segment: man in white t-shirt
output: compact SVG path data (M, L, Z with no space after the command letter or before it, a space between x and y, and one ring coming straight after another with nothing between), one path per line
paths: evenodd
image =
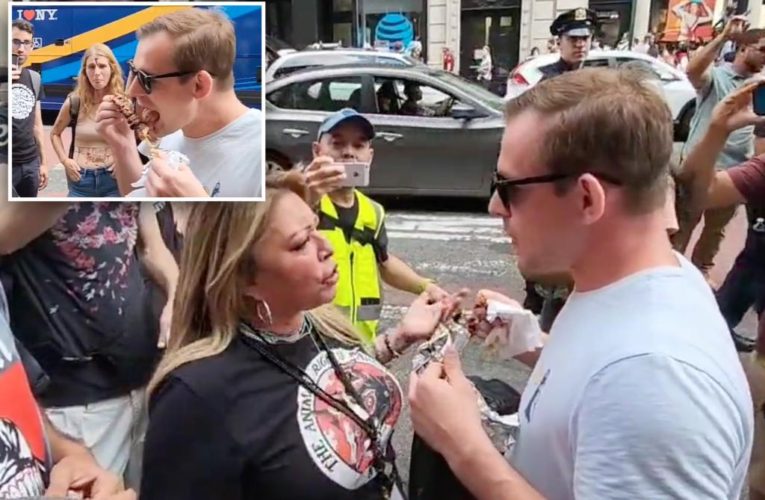
M534 367L518 407L519 431L509 464L484 433L473 387L463 373L456 353L447 354L444 364L432 364L423 374L411 376L410 395L414 431L446 459L455 475L478 499L580 499L739 498L744 485L753 440L753 407L747 382L730 336L712 292L697 269L670 247L664 210L668 165L672 151L672 116L661 96L634 72L587 68L545 81L506 105L507 123L498 160L497 187L490 203L490 212L501 218L514 246L519 270L528 277L570 271L576 286L553 325L543 348L517 357ZM486 292L489 298L513 302L508 298Z
M144 118L148 118L152 133L160 139L158 157L153 158L144 182L140 182L144 169L135 146L134 134L116 104L107 99L100 105L97 114L98 130L111 147L115 157L115 171L121 194L132 196L177 197L261 197L264 175L262 157L262 111L247 108L235 95L233 70L236 42L233 25L220 13L209 10L193 8L178 11L162 16L143 26L137 32L139 41L134 60L129 62L130 72L127 88L129 96L135 98ZM176 169L169 164L167 151L177 151L189 158L189 164ZM143 142L139 149L146 157L151 155L149 144Z

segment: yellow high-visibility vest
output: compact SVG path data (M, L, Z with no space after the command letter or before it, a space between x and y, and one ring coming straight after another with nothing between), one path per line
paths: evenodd
M358 212L354 225L350 241L346 240L345 234L340 226L337 211L329 196L325 195L320 202L319 229L332 245L339 276L334 304L342 309L360 331L365 341L372 343L375 339L377 327L382 309L382 289L375 249L384 217L384 208L360 192L355 191L356 202L358 206Z

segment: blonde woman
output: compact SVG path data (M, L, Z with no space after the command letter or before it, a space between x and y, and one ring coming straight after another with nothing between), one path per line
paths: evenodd
M395 489L400 487L390 438L402 408L402 389L384 364L413 344L429 337L444 313L454 305L452 299L428 305L425 295L417 299L394 332L378 336L375 346L364 346L347 318L332 306L338 274L329 242L319 233L317 216L305 202L306 191L302 174L293 172L269 180L264 203L195 203L188 219L168 352L149 386L150 421L145 443L141 495L144 500L177 498L274 499L367 499L396 498Z
M76 87L65 101L53 126L51 133L51 142L56 153L66 172L70 197L120 197L116 180L113 175L114 158L111 149L96 130L96 111L104 96L124 93L123 73L110 48L103 44L95 44L84 53ZM71 124L71 112L74 100L74 107L78 108L73 149L66 150L61 137L62 132Z

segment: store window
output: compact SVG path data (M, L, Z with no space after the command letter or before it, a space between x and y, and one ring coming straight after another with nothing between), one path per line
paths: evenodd
M292 40L292 6L290 0L286 1L269 2L266 6L266 31L269 36L279 40Z
M363 0L361 17L363 25L360 27L365 45L407 53L425 61L426 35L427 29L425 0Z

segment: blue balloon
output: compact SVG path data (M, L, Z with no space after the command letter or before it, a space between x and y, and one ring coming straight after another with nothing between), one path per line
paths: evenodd
M414 29L413 25L409 19L403 15L397 14L386 14L377 24L375 32L375 39L391 42L402 42L404 47L408 46L414 38Z

